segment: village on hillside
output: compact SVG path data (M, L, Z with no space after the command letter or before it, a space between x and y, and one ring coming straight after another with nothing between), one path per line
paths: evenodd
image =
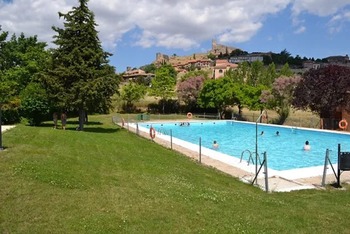
M249 53L238 48L228 46L216 43L216 40L212 40L212 48L206 53L197 53L186 56L168 55L160 53L156 53L156 58L153 64L157 67L163 64L171 64L179 74L183 74L193 70L208 70L214 80L224 76L226 71L237 68L239 63L247 62L251 63L256 61L260 61L267 65L273 62L278 67L288 63L291 69L296 73L302 73L312 68L316 69L329 64L335 64L345 66L350 66L349 55L341 56L343 55L331 56L326 58L320 59L309 58L297 56L294 58L285 50L278 54L271 52L255 52ZM150 78L154 77L154 74L145 72L142 68L135 68L127 67L126 71L122 74L123 80L134 80L140 78Z

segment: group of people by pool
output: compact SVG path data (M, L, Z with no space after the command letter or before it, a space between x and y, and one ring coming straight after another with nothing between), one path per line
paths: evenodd
M311 150L311 147L309 141L307 140L304 145L303 150L307 151ZM213 142L213 144L212 148L214 149L218 149L219 145L215 139ZM276 131L275 135L277 136L281 136L280 135L279 131ZM264 135L264 131L263 130L260 134L260 135Z
M276 131L275 135L277 136L281 136L280 135L279 131ZM260 134L260 135L264 135L264 131L263 130Z
M178 125L181 126L190 126L190 123L188 122L182 122Z

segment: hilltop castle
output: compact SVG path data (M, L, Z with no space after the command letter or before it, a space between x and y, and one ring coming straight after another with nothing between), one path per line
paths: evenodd
M208 54L212 54L217 56L221 54L229 54L233 51L238 49L238 48L226 46L227 45L217 44L217 43L215 39L213 39L212 42L212 48L208 53Z
M211 54L217 56L221 54L229 54L233 51L237 49L237 48L219 44L213 38L212 43L212 48L206 53L196 53L192 55L188 56L179 56L175 55L175 54L171 56L160 53L156 53L156 59L153 63L156 65L160 65L166 63L170 64L174 66L178 66L178 65L187 63L191 61L193 62L199 60L208 60L208 55Z

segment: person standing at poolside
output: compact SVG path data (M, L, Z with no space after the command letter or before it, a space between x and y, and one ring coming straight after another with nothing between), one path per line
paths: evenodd
M308 151L312 148L311 147L309 143L309 141L306 141L304 146L304 150L307 151Z
M61 117L62 129L65 130L66 128L66 126L67 116L65 112L64 111L61 115Z

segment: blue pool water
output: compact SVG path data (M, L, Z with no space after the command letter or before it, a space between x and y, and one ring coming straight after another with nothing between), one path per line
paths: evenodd
M276 170L284 170L324 165L326 149L330 149L330 156L332 163L337 163L337 156L338 144L341 144L341 151L350 151L350 135L327 131L319 131L303 129L292 127L287 127L272 125L266 125L258 124L258 154L262 157L263 151L267 153L269 168ZM255 153L256 139L256 124L236 121L212 121L210 122L191 122L189 126L180 126L180 122L172 123L147 123L139 125L147 128L154 127L156 131L166 135L170 135L170 129L173 137L190 142L198 145L200 137L203 147L211 148L215 139L219 145L218 151L237 158L241 157L243 151L248 150ZM303 147L307 139L310 143L311 147L311 151L304 151ZM248 160L249 154L245 153L243 159ZM279 136L276 136L276 131L279 131ZM263 135L259 134L264 131Z

